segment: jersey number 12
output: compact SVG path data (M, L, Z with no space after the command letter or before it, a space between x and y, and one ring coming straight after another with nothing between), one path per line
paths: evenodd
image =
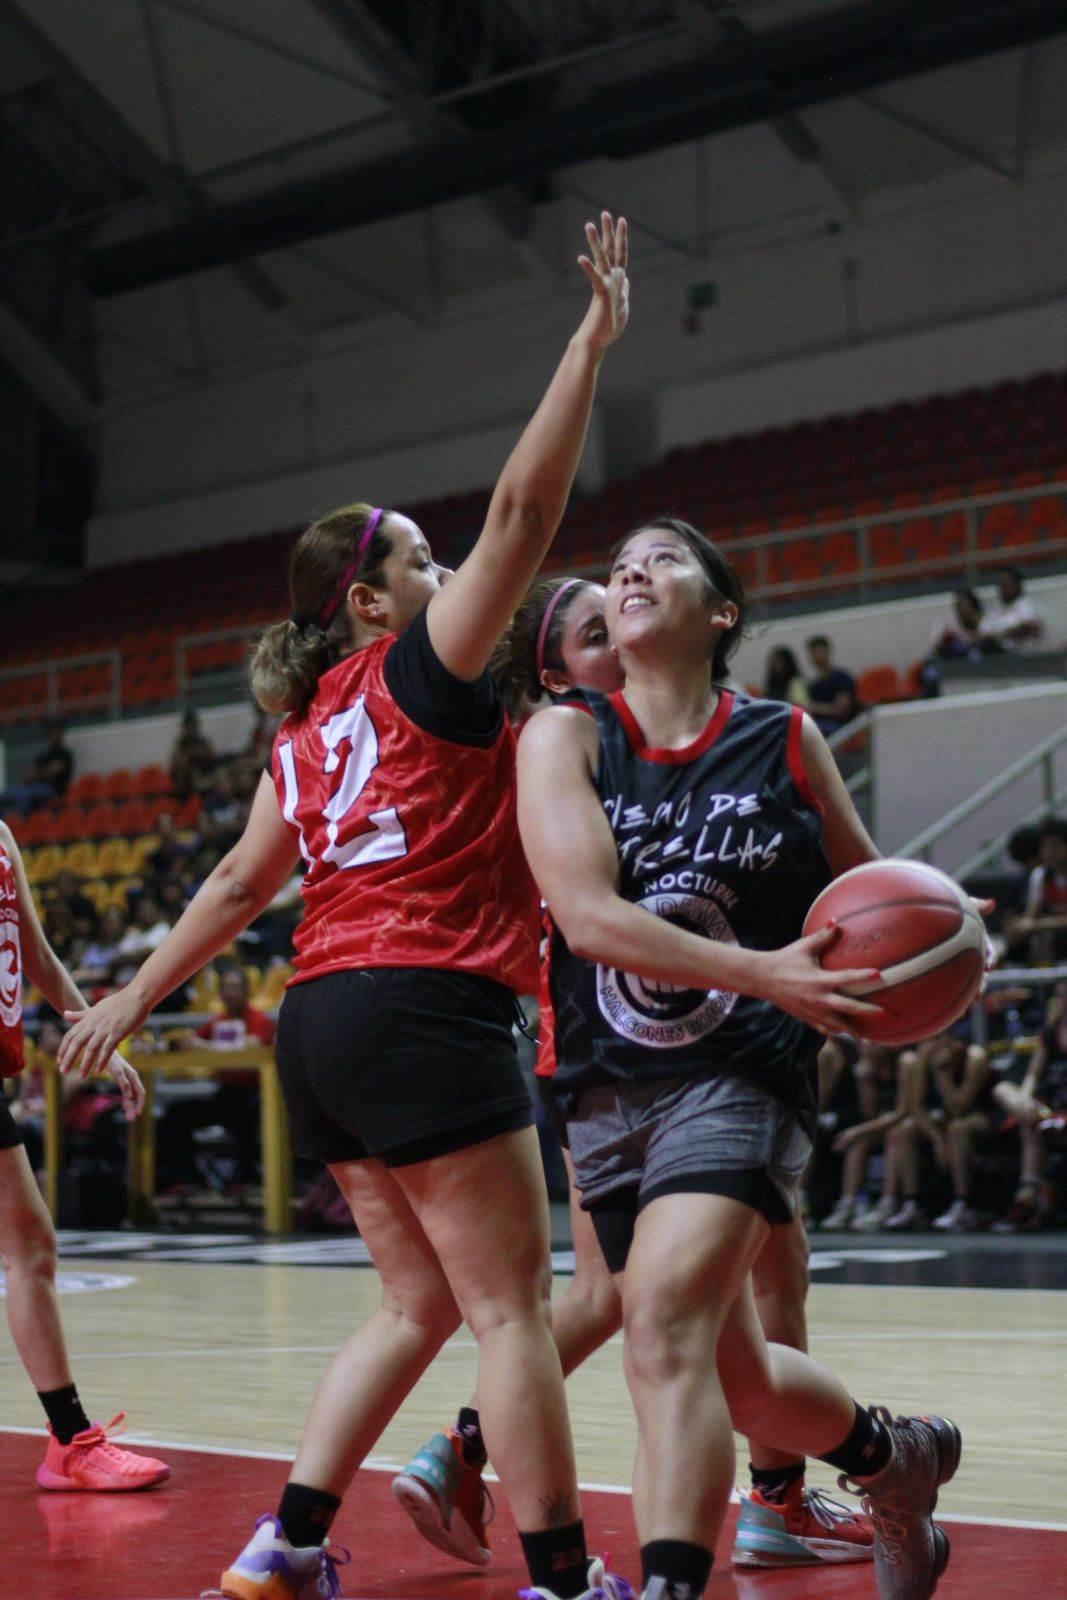
M395 806L369 813L366 829L343 843L338 842L339 827L358 801L379 760L378 736L361 695L351 707L335 714L319 730L326 750L322 771L329 776L344 764L340 783L322 810L328 843L320 858L343 870L403 857L408 849L405 833ZM279 745L278 755L285 786L284 818L288 823L299 827L296 816L299 791L291 740ZM313 861L301 827L300 848L307 861ZM347 740L349 749L343 752L339 747Z

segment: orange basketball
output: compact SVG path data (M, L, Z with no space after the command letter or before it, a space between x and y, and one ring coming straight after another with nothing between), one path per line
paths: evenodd
M958 1020L980 991L984 973L985 934L982 920L963 889L940 870L903 858L864 863L840 876L817 897L805 919L804 934L811 934L834 921L842 931L820 962L826 970L876 966L885 980L863 995L882 1008L883 1016L864 1026L863 1038L886 1045L903 1045L932 1037Z

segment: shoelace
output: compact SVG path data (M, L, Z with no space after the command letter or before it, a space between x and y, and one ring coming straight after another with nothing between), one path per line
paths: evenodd
M813 1488L805 1489L805 1502L815 1518L823 1527L832 1530L836 1524L853 1521L855 1516L850 1508L836 1501L823 1491Z
M635 1600L635 1591L632 1585L624 1578L608 1571L609 1557L606 1552L601 1558L604 1569L602 1584L587 1590L581 1600ZM519 1591L517 1600L543 1600L543 1591L534 1588Z
M120 1412L105 1425L97 1423L77 1441L79 1448L87 1450L98 1449L110 1460L119 1460L123 1452L111 1443L111 1439L125 1433L126 1413Z

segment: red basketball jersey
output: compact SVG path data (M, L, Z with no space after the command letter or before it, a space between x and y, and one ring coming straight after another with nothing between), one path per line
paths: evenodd
M274 742L273 775L285 819L297 834L308 868L303 885L305 917L294 935L296 983L344 969L387 966L445 968L486 976L520 993L533 993L537 982L537 893L518 838L515 795L515 738L506 723L489 746L455 742L424 731L399 708L385 680L385 660L395 639L388 636L344 659L324 674L305 717L285 719Z
M18 1075L24 1068L24 1048L22 1014L22 973L19 905L16 879L13 864L6 851L0 845L0 1077Z

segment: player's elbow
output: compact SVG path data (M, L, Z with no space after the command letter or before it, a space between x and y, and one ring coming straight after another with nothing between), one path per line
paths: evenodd
M595 901L577 900L560 912L553 908L553 919L559 927L570 951L578 959L590 961L610 960L609 943L609 933L602 907Z

